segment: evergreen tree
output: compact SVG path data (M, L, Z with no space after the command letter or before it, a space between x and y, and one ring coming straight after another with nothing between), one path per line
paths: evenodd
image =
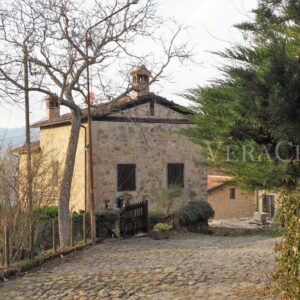
M191 118L198 125L184 132L200 145L207 158L205 163L208 167L215 168L234 175L238 183L246 187L260 189L277 189L282 195L283 214L282 219L285 225L284 241L279 250L281 255L276 276L280 288L292 299L299 299L300 295L300 187L300 52L300 1L268 0L260 0L257 8L254 12L255 18L254 22L243 23L236 26L245 36L248 45L239 45L216 54L225 58L228 62L222 69L224 75L222 80L217 80L209 86L188 90L185 97L195 103L199 113Z

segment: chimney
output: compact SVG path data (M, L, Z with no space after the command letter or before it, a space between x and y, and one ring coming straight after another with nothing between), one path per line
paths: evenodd
M146 69L145 65L141 65L136 67L131 70L130 74L131 78L131 82L133 89L131 93L131 97L134 99L140 96L147 95L149 94L149 84L151 72L150 71Z
M50 121L50 119L59 118L60 116L60 104L57 97L46 96L45 98L46 106L47 117Z

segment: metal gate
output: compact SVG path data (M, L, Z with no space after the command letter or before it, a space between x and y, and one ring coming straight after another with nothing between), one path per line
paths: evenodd
M148 201L145 201L137 203L124 207L120 212L120 236L124 238L130 237L135 235L139 233L147 233L148 231Z

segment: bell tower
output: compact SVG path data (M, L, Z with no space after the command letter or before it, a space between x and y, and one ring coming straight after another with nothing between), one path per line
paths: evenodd
M151 73L145 66L146 65L142 65L136 67L131 70L130 74L131 78L131 82L133 90L131 92L131 97L134 99L140 96L148 95L150 91L149 89L149 85Z

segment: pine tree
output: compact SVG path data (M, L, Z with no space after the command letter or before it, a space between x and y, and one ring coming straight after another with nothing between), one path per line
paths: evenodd
M197 126L184 132L200 145L207 158L205 164L211 168L216 168L235 176L237 183L249 188L264 189L277 189L282 195L282 219L285 225L284 237L283 242L278 250L281 256L275 278L281 290L285 291L287 296L291 299L299 299L300 295L300 157L300 13L300 1L266 0L260 0L257 10L253 11L255 17L254 21L236 25L238 29L242 31L247 40L247 45L239 45L216 54L224 58L228 62L222 69L224 75L222 80L217 80L209 86L188 90L185 94L186 98L194 102L199 113L192 118Z

